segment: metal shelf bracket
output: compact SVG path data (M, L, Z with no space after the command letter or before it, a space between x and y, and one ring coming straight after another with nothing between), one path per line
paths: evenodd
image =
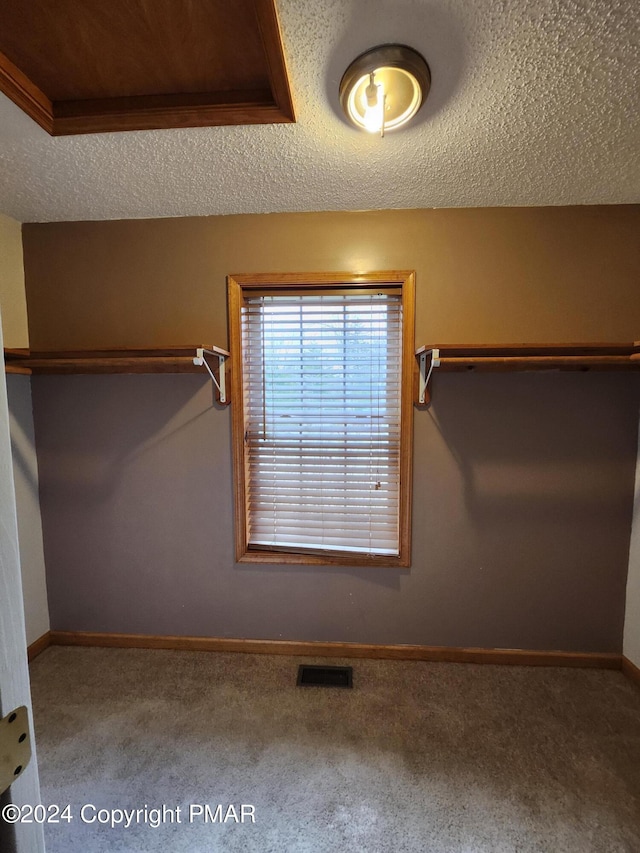
M419 377L418 404L424 404L427 400L427 392L433 369L440 366L440 351L437 347L429 350L425 350L419 353L418 359L419 365Z
M218 350L213 350L205 348L196 348L196 355L193 359L193 364L197 366L205 366L213 382L219 393L219 403L227 403L225 368L225 362L228 355ZM218 358L218 377L217 379L204 354L212 355Z

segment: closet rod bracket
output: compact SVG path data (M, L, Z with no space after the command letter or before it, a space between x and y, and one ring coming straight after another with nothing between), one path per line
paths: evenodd
M426 349L418 353L419 376L418 403L424 405L426 401L427 392L433 369L440 366L440 351L437 347L432 349Z
M193 364L197 366L205 366L219 394L219 403L227 403L225 367L225 362L229 354L219 349L209 349L201 347L196 349L196 355L193 359ZM218 377L217 379L206 358L207 354L218 358Z

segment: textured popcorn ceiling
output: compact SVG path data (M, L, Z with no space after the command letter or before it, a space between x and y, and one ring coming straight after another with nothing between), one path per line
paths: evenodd
M640 202L640 2L632 0L277 0L297 117L297 124L151 131L51 138L7 99L0 95L0 211L23 221L75 220L293 211L419 207L560 205ZM414 126L381 139L351 129L340 116L337 94L339 80L348 63L366 48L389 41L405 42L422 52L432 69L432 91Z

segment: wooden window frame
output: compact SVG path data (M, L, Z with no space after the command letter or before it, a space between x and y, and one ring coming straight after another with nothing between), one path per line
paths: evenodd
M378 271L362 274L343 272L315 273L239 274L228 276L228 302L231 363L231 396L235 531L235 556L238 563L253 563L396 567L409 567L411 562L413 424L414 338L415 310L415 273L411 271ZM353 289L378 285L392 285L401 291L403 316L402 335L400 488L399 511L399 552L398 556L336 553L315 554L279 551L255 550L249 548L246 498L247 466L244 437L244 421L241 318L245 297L258 290L322 288L333 289L342 285Z

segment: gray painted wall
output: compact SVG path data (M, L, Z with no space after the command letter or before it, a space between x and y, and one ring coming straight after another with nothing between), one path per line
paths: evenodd
M30 376L10 375L7 379L9 410L9 420L18 523L18 528L27 643L31 644L49 630L49 620L39 496L38 472L34 433Z
M230 411L213 405L211 383L192 375L34 377L32 382L51 622L55 630L547 649L616 652L621 650L637 444L638 380L629 374L554 373L546 374L445 374L435 377L433 408L415 413L413 564L410 570L234 564Z
M46 590L41 521L38 500L37 464L34 441L30 385L30 377L14 375L6 377L9 403L9 423L18 519L18 524L27 642L32 643L50 629ZM29 347L21 223L0 214L0 303L2 310L2 329L5 346L15 348Z
M630 548L627 586L623 651L625 656L640 668L640 447L639 449L636 476L634 510L632 531Z

